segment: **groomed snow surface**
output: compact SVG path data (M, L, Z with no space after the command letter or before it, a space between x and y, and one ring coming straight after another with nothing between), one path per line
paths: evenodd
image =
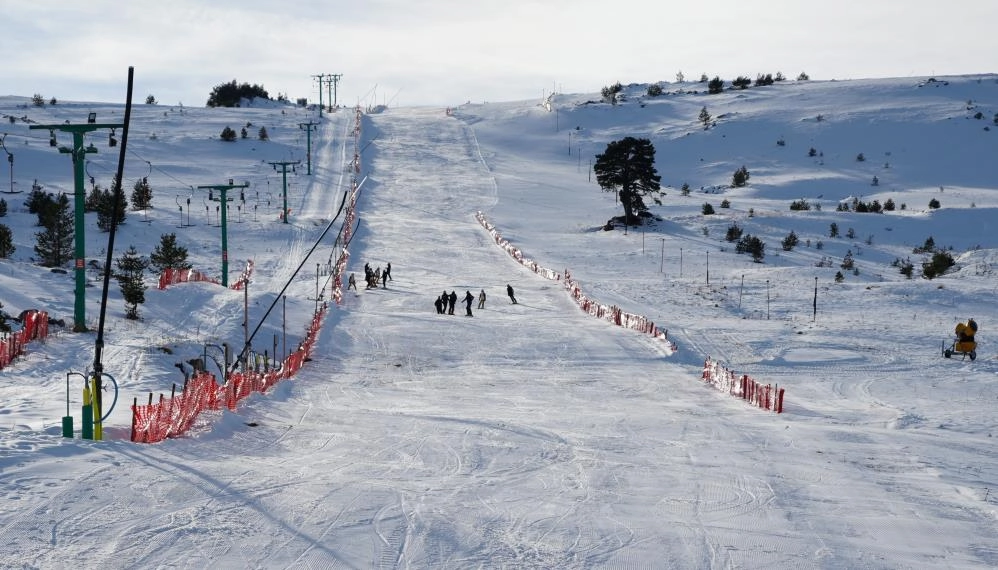
M990 568L998 566L998 453L994 436L998 363L990 331L998 324L995 285L998 129L985 130L998 107L996 77L793 83L706 96L701 84L664 85L666 94L651 99L633 85L620 105L593 104L599 95L555 95L552 111L533 101L436 108L395 108L364 116L356 149L352 109L319 115L300 108L185 109L137 104L133 113L124 189L146 175L154 191L154 209L130 213L116 240L116 255L132 244L147 256L165 233L175 232L197 270L218 274L221 256L214 207L195 186L250 181L238 211L229 210L229 260L234 276L249 258L256 264L248 295L250 328L265 321L253 343L258 351L296 346L318 302L329 301L326 277L315 272L335 251L333 231L308 260L305 255L334 215L353 178L353 152L361 152L359 226L349 251L361 288L330 308L311 361L293 378L229 411L206 413L191 434L149 446L129 442L130 405L184 380L175 363L243 341L243 293L204 283L180 284L158 292L151 275L140 322L126 321L118 287L112 284L104 364L121 390L100 442L79 440L80 374L92 365L95 334L58 331L0 374L0 567L19 568ZM120 121L123 105L71 103L36 108L24 97L3 97L0 105L21 191L35 179L50 191L73 192L71 160L25 123L81 122L89 109ZM594 155L625 135L651 138L666 195L645 227L601 229L621 209L589 174ZM0 300L11 315L32 307L71 321L73 278L31 264L35 217L23 207L24 194L3 194L18 251L0 264ZM473 216L479 211L528 257L556 271L568 269L590 297L651 318L678 346L587 316L559 283L533 274L495 245ZM704 384L699 377L706 357L787 391L783 415L765 411ZM981 326L977 360L941 357L955 325L973 316ZM924 257L911 252L930 236L958 261L946 276L929 281L918 276ZM723 238L733 223L766 242L765 262L754 263ZM118 158L99 132L88 172L107 188ZM451 291L476 295L472 316L435 314L434 298ZM282 177L268 161L302 160L288 180L289 224L279 222ZM897 202L898 210L881 214L835 211L838 201ZM363 289L363 267L390 264L393 278L385 288ZM87 214L88 257L103 262L107 237ZM61 438L68 377L77 439ZM101 283L87 289L88 324L96 326ZM217 133L250 124L248 138L225 144ZM729 188L732 172L744 164L752 174L747 187ZM303 124L316 120L309 176ZM891 262L909 257L916 277L907 280ZM696 116L705 105L718 124L704 131ZM801 241L785 252L779 243L793 229ZM788 209L799 198L821 206L807 212ZM263 317L289 278L286 300ZM851 250L858 273L838 266ZM255 139L261 125L272 140Z

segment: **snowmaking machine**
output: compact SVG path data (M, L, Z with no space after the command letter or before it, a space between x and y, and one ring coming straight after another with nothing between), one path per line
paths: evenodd
M944 341L942 353L945 358L951 358L954 354L961 355L965 358L969 356L971 361L976 360L976 345L975 336L978 329L977 323L971 318L965 323L958 323L955 328L956 339L947 347Z

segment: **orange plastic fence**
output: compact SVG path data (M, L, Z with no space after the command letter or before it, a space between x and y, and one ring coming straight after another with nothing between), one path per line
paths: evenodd
M23 329L12 333L0 342L0 369L4 368L25 352L26 345L33 340L44 340L48 334L48 313L33 310L24 312L22 321Z
M167 268L162 273L159 280L158 287L161 291L171 285L184 282L208 282L220 284L220 281L196 270L190 269L181 269Z
M297 349L284 360L280 368L264 372L247 371L230 374L225 384L219 385L214 376L204 372L195 375L186 381L178 395L175 385L169 399L161 394L158 401L154 402L151 392L147 404L140 405L134 400L132 421L131 442L153 443L184 434L193 426L195 421L202 412L221 409L222 404L231 410L235 410L238 402L255 392L263 393L283 379L292 377L303 365L311 353L327 309L325 305L315 314L304 339Z
M582 310L590 315L617 325L653 336L668 343L672 351L677 351L677 346L669 340L667 331L662 331L649 319L641 315L626 312L614 305L604 305L590 298L583 293L579 284L572 279L568 269L562 274L539 265L536 261L525 259L521 250L502 237L497 228L486 219L483 213L479 211L475 214L479 222L492 237L495 243L517 261L537 274L550 280L561 281L572 297Z
M713 361L708 357L704 364L702 379L719 390L741 398L760 408L773 411L777 413L782 413L785 390L777 385L762 384L752 379L747 375L738 376L735 372Z
M131 436L133 442L154 443L186 433L202 412L220 409L223 405L234 411L238 402L255 392L265 392L282 380L293 376L308 361L328 307L324 303L320 310L314 314L301 345L282 362L280 367L265 372L247 371L230 374L221 386L212 374L200 373L188 380L178 396L175 387L168 400L162 393L155 404L151 392L147 404L140 405L134 400ZM168 285L186 281L204 281L219 282L195 271L167 269L160 277L159 289L165 289ZM357 181L354 180L345 220L343 243L349 243L356 219ZM333 297L338 304L342 296L342 277L350 253L345 248L334 266ZM248 280L253 269L253 262L249 261L242 277L232 288L241 289ZM355 145L359 146L361 112L358 107L355 130ZM359 152L355 152L355 170L359 173Z

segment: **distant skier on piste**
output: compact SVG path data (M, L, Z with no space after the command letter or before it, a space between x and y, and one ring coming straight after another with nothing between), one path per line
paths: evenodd
M517 301L514 294L514 291L511 285L507 284L507 293L509 297L511 300L512 304L517 304Z
M466 316L473 316L472 311L471 305L475 298L471 293L469 289L465 294L464 300L466 304Z

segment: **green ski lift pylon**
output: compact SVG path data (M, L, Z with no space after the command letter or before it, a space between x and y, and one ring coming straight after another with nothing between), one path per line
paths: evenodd
M308 123L299 123L299 128L306 130L307 140L307 174L311 176L311 133L319 123L310 120Z
M294 166L300 164L300 160L295 161L273 161L269 162L276 171L280 165L282 174L283 211L282 215L283 223L288 223L289 213L288 215L287 194L287 172L289 164L294 172Z
M249 181L242 184L234 184L233 179L229 179L229 184L209 185L201 185L196 187L199 189L209 189L209 199L220 203L221 220L222 272L221 278L223 286L228 287L228 262L227 239L227 204L230 199L227 196L227 191L236 188L242 189L249 187ZM218 199L214 198L213 190L217 190L221 193Z
M29 125L29 129L46 129L50 131L50 146L58 147L60 153L70 154L74 164L74 207L75 277L74 332L83 332L87 331L85 303L86 273L84 217L85 203L85 154L96 153L97 149L91 144L84 148L84 134L95 130L123 128L123 123L95 123L95 112L91 113L88 119L94 119L94 121L82 124ZM73 147L58 146L55 131L67 132L73 134Z

